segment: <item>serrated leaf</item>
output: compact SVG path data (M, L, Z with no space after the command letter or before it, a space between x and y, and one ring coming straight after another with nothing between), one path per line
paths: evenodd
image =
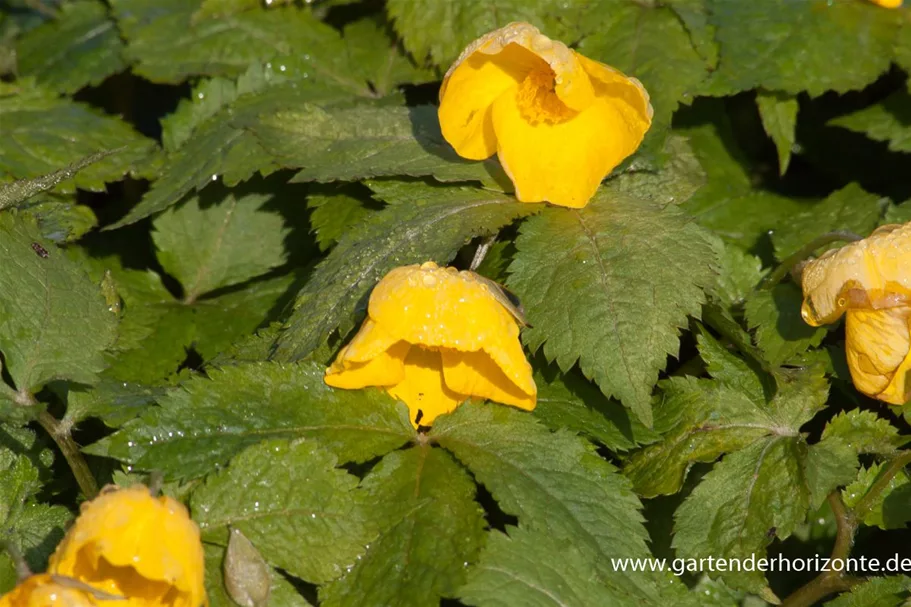
M870 453L885 456L892 456L898 448L908 442L908 438L900 435L898 429L890 423L887 419L879 417L874 412L855 409L850 411L839 413L828 422L822 434L822 439L838 439L842 440L860 454Z
M322 251L326 251L339 241L345 234L361 221L381 207L355 196L351 186L345 185L334 184L323 187L313 185L307 197L307 206L311 209L310 222L318 244Z
M851 0L812 0L797 2L790 0L770 0L761 3L736 0L711 0L709 6L716 39L720 47L720 60L706 89L712 94L725 95L758 87L795 94L805 91L814 97L830 90L841 92L863 88L888 69L900 20L899 11L889 11L870 3Z
M571 543L550 536L540 529L529 530L522 527L509 527L508 534L492 531L479 563L471 569L468 582L459 592L459 599L466 604L486 607L518 605L529 607L550 607L554 605L567 605L590 607L609 605L621 607L632 604L627 597L613 592L609 588L597 582L597 571L585 553ZM552 558L558 553L561 558Z
M728 455L709 472L675 513L675 533L673 544L679 558L703 558L709 556L743 559L762 553L775 536L787 538L797 525L803 522L809 503L805 479L799 463L806 457L806 444L796 437L774 436L757 441L744 449ZM731 571L717 575L732 587L758 592L768 584L762 571Z
M344 26L343 35L347 49L348 63L363 80L369 83L378 96L384 96L392 92L397 85L405 83L428 82L436 79L434 71L417 67L402 51L398 42L390 37L387 24L377 19L366 18Z
M152 235L162 267L183 285L185 302L194 302L202 295L219 288L244 282L284 263L286 256L283 241L289 231L281 215L265 208L273 198L272 194L254 191L234 191L210 188L204 197L194 196L156 218Z
M112 229L133 223L176 204L188 193L220 180L228 187L249 179L257 172L267 175L279 169L272 156L263 149L256 137L242 128L242 123L261 114L271 114L289 106L320 100L328 101L345 97L345 91L321 86L308 86L285 83L240 96L234 103L222 108L193 129L193 134L182 147L168 157L159 177L140 202L123 218L107 229ZM193 118L185 118L192 124Z
M911 479L905 470L901 470L889 480L886 486L881 488L877 496L861 520L865 525L878 527L882 529L897 529L904 528L911 518ZM843 489L842 496L847 507L853 508L867 495L875 483L879 481L886 468L885 463L875 463L869 467L861 468L858 472L856 480Z
M685 325L687 315L698 316L704 298L702 288L712 282L715 251L702 231L671 206L663 209L604 189L583 210L548 208L522 225L516 244L518 251L510 267L509 287L522 299L531 327L523 331L523 338L533 351L544 345L544 354L566 372L578 361L585 376L595 380L606 395L618 397L646 425L651 426L650 392L669 355L677 354L679 328Z
M538 393L534 415L553 430L566 429L588 436L614 451L627 451L640 444L652 442L658 439L658 435L644 425L617 402L609 399L597 388L572 371L568 374L548 373L537 373L535 377Z
M18 205L38 194L49 189L66 180L71 178L82 169L100 160L115 152L111 151L103 151L83 157L66 167L45 175L30 179L22 179L8 183L0 183L0 209Z
M101 354L115 340L116 318L107 308L98 286L92 283L78 265L68 259L55 245L43 240L34 223L9 212L0 213L0 294L0 349L3 353L6 367L19 391L32 391L51 379L66 379L91 385L105 365Z
M444 265L473 237L494 233L509 222L538 210L534 205L525 205L504 194L467 187L436 188L423 183L390 182L385 184L374 184L383 200L403 199L408 203L393 204L371 216L371 220L348 232L315 270L297 298L294 309L277 344L275 359L294 360L304 357L318 346L340 325L342 336L352 329L356 307L366 303L365 297L380 278L395 267L432 260Z
M0 443L0 535L4 542L9 542L24 556L29 566L35 570L43 570L54 545L63 537L65 526L73 516L63 505L49 506L35 501L35 496L42 488L39 478L39 472L26 455L18 455ZM14 581L16 576L9 576L14 565L5 554L0 554L0 593L10 590L1 582L7 580Z
M823 327L812 327L803 320L800 313L803 298L800 289L792 283L783 283L775 286L771 289L756 290L745 302L745 312L747 323L750 329L755 329L755 341L771 365L780 365L811 348L819 345L828 331Z
M777 149L779 164L779 174L784 176L789 165L793 148L796 140L796 126L799 104L795 97L776 92L761 91L757 94L756 101L763 127L766 133L773 141Z
M888 142L888 149L895 152L911 152L911 95L906 91L902 90L894 93L881 102L855 112L829 120L829 125L842 127L852 131L862 133L874 140Z
M367 512L355 494L358 478L336 467L336 456L309 440L269 440L250 447L232 459L227 469L211 476L191 496L190 505L195 521L199 524L203 541L227 545L229 527L239 529L254 545L271 565L314 583L323 583L341 576L344 567L364 552L374 532L367 521Z
M345 47L338 33L329 26L316 19L309 10L289 7L250 11L213 18L192 19L201 5L201 0L113 0L111 4L127 44L126 55L139 63L132 69L142 76L155 82L177 83L193 75L236 76L244 72L251 63L263 63L278 57L294 55L301 58L306 69L357 94L371 95L366 84L350 77L345 55Z
M122 55L123 45L115 24L109 17L105 4L97 0L79 0L62 4L56 19L29 31L17 41L19 76L33 76L37 83L61 93L71 94L86 86L99 84L106 78L125 69L127 65Z
M717 298L720 302L729 307L740 305L751 295L753 291L760 283L763 277L762 262L759 258L730 243L723 242L719 242L720 255L719 274L711 290L711 294Z
M491 493L504 513L516 515L522 528L541 531L556 542L564 542L576 546L585 559L595 564L598 580L613 595L627 601L641 601L646 604L657 598L656 575L648 573L617 572L610 565L610 557L632 557L648 555L638 500L632 493L626 480L609 464L595 454L590 444L564 431L552 433L536 422L532 416L507 407L466 403L452 414L438 417L429 437L455 455Z
M883 211L888 203L888 199L865 191L856 183L852 183L829 195L826 199L807 208L802 212L789 216L787 222L773 232L772 237L777 258L782 261L815 239L829 232L838 231L849 231L863 236L872 231L880 221ZM828 248L843 246L837 243ZM820 253L826 249L819 249Z
M371 519L379 524L379 536L370 542L367 551L344 576L320 590L321 605L331 607L374 605L421 606L438 603L441 597L452 597L464 581L468 564L476 559L484 538L484 518L479 505L474 501L475 485L466 472L443 450L423 445L408 450L389 453L363 481L361 488L367 492L365 504Z
M636 453L628 460L623 473L632 480L637 493L646 497L675 493L681 489L689 466L697 462L712 462L725 452L736 451L763 441L781 438L799 441L799 430L826 402L828 387L820 371L812 369L778 377L777 393L767 396L763 377L755 372L742 360L724 350L705 333L700 338L700 348L709 363L709 370L715 378L711 380L688 377L673 377L661 383L663 395L655 403L655 429L665 434L663 440Z
M224 587L223 570L224 548L204 543L203 548L205 556L205 585L210 607L237 607L236 603L229 597ZM270 596L273 604L290 607L311 607L310 603L299 594L292 584L279 572L274 569L270 569L272 584L270 590Z
M91 389L78 391L72 390L68 392L66 419L74 424L90 417L101 418L109 427L117 427L138 416L147 408L151 406L166 394L166 388L159 386L152 386L106 379Z
M615 175L609 179L609 186L612 190L645 200L651 200L661 205L682 204L706 184L706 175L686 138L672 134L665 139L661 154L665 160L657 169L631 170Z
M352 391L331 389L323 383L324 368L313 364L287 365L260 363L208 370L209 379L197 377L191 379L159 401L160 406L148 409L141 417L126 424L116 433L83 449L88 453L115 458L142 470L161 470L170 478L194 478L204 475L248 446L273 437L308 437L317 439L342 461L364 461L387 452L413 439L414 433L405 408L380 390Z
M379 176L433 176L441 181L479 181L489 186L511 189L508 179L493 159L481 163L461 159L441 135L436 106L392 107L346 104L340 107L304 103L269 114L261 114L244 125L254 133L265 150L284 168L304 167L291 181L350 181Z
M595 32L582 40L578 48L582 54L608 64L641 81L649 93L655 114L652 130L656 132L669 126L671 115L708 74L706 62L696 51L682 22L671 9L657 4L629 1L605 1L589 18L598 19Z
M911 578L904 576L891 576L887 577L874 577L852 587L850 591L841 595L835 599L825 603L825 607L900 607L907 604L907 597L911 589Z
M818 509L829 494L838 487L851 483L855 478L858 466L857 451L840 438L829 438L812 445L808 449L805 464L805 473L809 496L809 509L814 510Z
M63 181L57 187L58 191L68 193L77 188L93 191L103 191L105 183L119 180L126 174L143 174L157 149L155 142L140 135L122 120L101 113L87 106L64 98L40 97L24 94L18 96L0 97L0 113L3 117L4 131L0 143L0 172L18 179L44 176L72 164L77 164L92 155L107 150L117 151L84 167L72 176L72 180Z
M715 69L718 59L718 49L714 37L714 29L709 20L708 0L667 0L666 5L676 13L687 29L693 45L705 60L710 68Z

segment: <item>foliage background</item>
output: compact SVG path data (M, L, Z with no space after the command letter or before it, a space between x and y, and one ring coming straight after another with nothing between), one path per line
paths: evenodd
M610 557L803 556L830 553L838 524L855 538L853 556L910 557L911 484L904 469L909 413L861 397L847 375L841 327L811 329L799 320L800 289L788 281L766 290L759 283L772 268L827 231L867 233L882 223L911 220L911 108L906 80L911 66L911 9L887 10L861 0L272 0L4 0L0 5L0 531L39 571L93 483L132 483L161 470L169 493L185 501L203 531L211 604L229 605L221 573L229 527L242 530L270 566L274 605L659 605L758 605L786 597L813 578L813 573L683 575L616 572ZM515 203L496 161L461 162L440 136L434 105L442 73L469 40L513 20L524 20L641 80L651 93L656 120L640 151L605 181L592 203L582 211ZM379 391L337 392L322 385L322 369L360 320L371 286L392 267L432 259L465 267L482 238L500 234L479 272L508 285L523 301L532 326L522 335L535 364L540 403L532 415L497 405L466 405L418 436L403 407ZM836 607L903 604L911 581L898 575L865 582L861 577L833 585ZM0 592L16 583L12 560L0 554Z

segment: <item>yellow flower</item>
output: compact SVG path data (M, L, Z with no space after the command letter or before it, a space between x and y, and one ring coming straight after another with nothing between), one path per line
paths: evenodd
M653 113L648 94L638 80L573 51L559 41L551 40L527 23L513 23L480 38L468 46L446 74L440 92L439 118L443 135L460 156L478 161L496 154L514 185L517 199L523 202L547 202L574 208L584 207L606 175L637 149L651 123Z
M904 0L869 0L872 2L882 7L889 8L899 8L902 4Z
M95 607L99 605L108 605L123 604L123 601L111 602L96 602L91 592L86 589L71 586L66 584L66 580L57 580L50 574L31 575L11 591L0 598L0 607Z
M135 485L125 489L109 488L93 501L83 504L81 514L58 546L49 563L49 573L68 576L109 594L128 597L119 605L141 607L165 606L172 607L199 607L208 603L203 584L204 572L204 558L198 528L183 505L167 496L153 497L145 486Z
M804 321L813 326L832 323L846 313L846 344L847 358L854 385L864 394L888 403L899 405L911 400L911 382L907 381L911 367L911 240L911 223L880 227L868 238L828 252L804 266L801 279L804 297L801 313Z
M537 392L530 367L519 341L519 327L514 317L498 300L485 280L470 272L460 272L453 268L440 268L433 262L395 268L377 284L370 297L367 318L357 334L326 371L325 382L331 386L348 389L380 386L408 405L413 425L430 425L438 415L451 411L470 396L480 397L530 410L535 406Z

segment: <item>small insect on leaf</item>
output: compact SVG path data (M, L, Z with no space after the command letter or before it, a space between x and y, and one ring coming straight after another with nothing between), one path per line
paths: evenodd
M470 272L478 281L486 285L497 301L506 308L519 324L522 327L531 327L525 317L525 311L518 297L501 284L474 272Z
M49 258L49 253L42 245L37 242L32 242L31 247L39 257L44 258Z

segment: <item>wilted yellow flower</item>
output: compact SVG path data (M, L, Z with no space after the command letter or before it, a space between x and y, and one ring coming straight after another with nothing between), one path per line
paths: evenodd
M854 385L864 394L891 404L903 404L911 398L911 382L907 381L911 367L911 269L911 223L880 227L868 238L828 252L804 266L801 279L804 297L801 313L804 320L812 326L832 323L846 312L846 344L847 358Z
M95 500L83 504L81 514L58 546L49 563L49 573L68 576L107 593L127 597L118 605L137 606L199 607L208 603L203 584L204 574L204 557L198 528L183 505L167 496L153 497L145 486L135 485L124 489L113 488L104 490Z
M513 23L473 41L449 69L441 86L439 116L443 136L462 157L479 160L496 155L515 186L517 200L524 202L547 202L574 208L584 207L606 175L637 149L651 123L653 113L648 94L639 82L604 64L594 61L541 34L538 29L528 23Z
M869 0L873 3L886 8L899 8L902 4L904 0Z
M470 272L460 272L453 268L441 268L431 261L393 269L374 288L369 301L367 318L357 334L326 371L325 382L331 386L349 389L379 386L408 405L413 425L429 425L438 415L451 411L470 396L480 397L530 410L535 406L537 392L530 367L519 341L519 327L513 315L502 305L485 280Z
M0 597L0 607L95 607L99 605L114 605L114 602L96 602L91 592L85 589L68 586L65 580L56 581L51 574L31 575L8 593ZM117 602L123 604L122 600Z

